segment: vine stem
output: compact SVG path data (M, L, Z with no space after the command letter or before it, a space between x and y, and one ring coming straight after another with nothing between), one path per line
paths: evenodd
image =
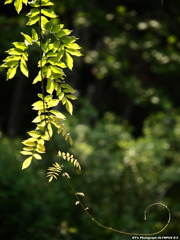
M110 231L116 232L121 234L130 235L135 235L140 236L145 235L149 236L156 235L160 233L166 229L171 219L171 214L169 209L165 204L161 203L154 203L150 205L145 209L144 214L144 220L146 220L146 216L148 209L152 207L152 206L159 205L165 207L167 210L169 215L168 220L165 226L159 231L152 233L146 234L140 233L136 233L126 232L110 227L106 226L102 224L94 218L93 217L88 211L88 208L84 206L84 205L80 199L77 192L75 190L69 178L66 178L67 181L70 188L74 194L78 203L81 207L82 209L93 222L99 226L105 229L112 230ZM44 116L46 113L45 102L44 97L45 99L45 89L43 76L42 71L42 59L43 55L42 46L42 28L41 30L42 22L42 11L41 13L42 5L42 0L39 0L40 4L39 8L40 12L39 25L39 31L40 51L40 64L41 80L42 96L43 102ZM53 141L50 135L48 127L47 128L49 138L55 152L57 158L61 163L61 160L57 153L57 151ZM65 173L63 169L63 173ZM162 0L162 4L163 2L163 0Z

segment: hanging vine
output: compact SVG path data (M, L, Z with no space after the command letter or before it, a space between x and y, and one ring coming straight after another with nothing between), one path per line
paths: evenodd
M32 121L35 125L34 130L28 132L29 137L22 142L24 146L21 152L24 156L27 156L22 165L22 169L29 167L33 160L38 160L42 159L42 156L46 151L45 141L52 141L53 131L53 125L57 130L57 132L62 134L67 141L71 144L73 143L70 135L64 127L65 115L61 112L53 108L56 107L61 103L70 114L73 115L73 109L72 100L76 100L75 91L72 86L67 83L64 69L69 68L71 71L73 67L73 56L81 57L82 55L80 51L81 47L76 43L77 38L71 35L72 31L68 29L64 28L64 24L55 24L53 19L58 17L52 9L53 3L49 0L33 0L29 3L28 0L6 0L5 4L13 3L17 12L20 13L23 7L23 4L28 5L32 8L27 15L29 19L26 25L33 26L38 26L39 31L35 30L35 27L31 29L31 35L21 33L24 38L24 42L13 42L13 47L7 51L8 56L3 61L4 63L0 66L7 68L7 80L11 79L15 76L18 69L29 79L29 71L27 65L29 55L28 51L33 44L38 45L40 57L37 65L39 69L37 76L33 79L32 84L41 83L41 93L37 94L38 100L32 104L32 109L36 111L37 115ZM64 167L61 163L61 159L67 160L80 170L81 167L78 161L69 153L58 151L54 148L57 159L57 162L53 163L52 167L48 168L47 176L50 183L53 179L57 179L60 174L66 178L70 187L74 194L77 200L75 205L79 204L92 221L101 227L123 234L132 235L154 235L163 231L169 224L171 217L168 207L162 203L154 203L147 207L144 213L145 221L146 219L146 213L149 208L155 205L161 205L167 209L169 217L166 225L158 232L148 234L138 233L130 233L115 229L105 226L92 217L88 211L88 207L85 207L80 198L85 196L84 193L76 192L71 183L69 174L64 169Z

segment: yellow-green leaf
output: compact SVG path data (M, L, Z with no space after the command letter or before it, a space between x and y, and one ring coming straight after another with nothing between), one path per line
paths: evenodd
M48 108L57 106L59 102L59 99L54 99L50 100L47 104L48 104Z
M41 134L37 131L33 130L34 131L29 131L28 134L34 138L38 138L40 135Z
M27 47L24 42L14 42L12 43L15 47L16 48L23 50L23 51L27 49Z
M48 79L47 80L46 91L50 94L52 94L54 90L54 86L55 88L54 83L52 80ZM50 71L51 71L51 70L50 69Z
M24 161L22 166L22 170L28 167L30 166L28 165L30 165L32 160L32 156L29 157Z
M51 110L50 112L56 116L57 117L61 119L66 119L65 115L64 115L60 112L56 110Z
M4 4L9 4L13 2L13 0L6 0Z
M32 104L34 110L43 110L44 108L43 101L40 100Z
M39 154L35 153L33 156L35 157L33 158L37 158L35 159L41 160L42 158Z
M70 101L66 99L66 103L65 106L68 112L72 115L73 111L73 107Z
M11 79L15 76L17 69L18 66L16 66L18 65L14 66L8 69L7 74L7 80Z
M33 41L37 41L39 37L37 33L33 28L32 31L32 37Z
M33 82L33 84L37 83L38 81L42 81L41 71L39 71L37 76L36 77Z
M67 65L70 70L72 70L73 66L73 59L70 55L69 53L65 52L66 60Z
M32 155L32 152L28 151L20 151L21 154L26 155Z
M19 14L22 9L22 4L23 4L22 0L15 0L14 4L15 8L18 13Z
M25 62L24 58L21 58L20 67L21 72L27 77L29 76L29 73L26 62Z
M53 10L49 9L42 9L41 12L42 10L42 14L50 18L56 18L57 16L54 12Z
M25 34L22 32L21 33L24 37L26 42L25 43L26 45L30 45L29 44L31 45L32 43L32 39L29 35ZM26 43L27 41L27 44Z
M50 182L53 180L53 176L52 175L49 179L49 183Z
M40 19L39 15L37 15L33 16L32 18L30 18L28 23L26 24L29 25L34 25L38 20L39 22L39 17Z
M35 146L37 144L33 141L28 139L21 142L23 143L23 144L27 146Z

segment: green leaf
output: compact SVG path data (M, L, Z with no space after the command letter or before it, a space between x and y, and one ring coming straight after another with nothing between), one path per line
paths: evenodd
M28 48L27 47L24 42L14 42L12 44L16 47L14 48L22 49L20 50L24 51Z
M22 170L28 167L30 166L28 165L30 165L32 160L32 156L29 157L24 161L22 166Z
M56 34L56 37L60 38L67 35L65 31L62 30Z
M23 0L15 0L14 4L15 8L18 13L19 14L22 9L23 2L21 1Z
M81 49L81 47L76 43L69 43L67 46L67 48L74 49Z
M16 65L8 69L7 74L7 80L11 79L15 76L17 69L18 65Z
M25 25L33 25L37 22L38 22L40 17L38 16L40 15L37 15L33 16L33 17L29 19L28 23Z
M58 97L60 101L62 100L65 94L64 93L59 91L57 94Z
M49 20L45 17L43 16L41 16L41 26L42 30L45 30L45 26Z
M28 0L22 0L24 4L26 4L27 6Z
M68 112L72 115L73 111L73 107L70 101L66 99L66 103L65 106Z
M10 55L22 55L24 51L22 49L16 48L12 48L7 51L6 52Z
M62 75L63 74L62 69L58 68L60 67L54 66L50 66L52 72L55 73ZM51 63L51 59L50 61L47 61Z
M60 50L58 54L57 55L57 60L60 61L64 54L64 50Z
M47 57L57 57L57 53L50 51L52 52L48 52L47 54Z
M41 11L43 15L44 15L50 18L55 18L59 16L55 14L53 10L49 9L42 9Z
M32 31L32 39L33 41L37 41L39 38L38 34L33 28Z
M61 86L59 87L66 88L62 91L67 92L73 93L77 91L73 89L69 84L63 84L65 83L59 85Z
M38 81L42 81L41 71L39 71L37 76L36 77L33 82L33 84L37 83Z
M27 45L32 45L32 39L29 35L25 34L22 32L20 33L24 36L25 40L25 44ZM26 43L27 43L28 44L26 44Z
M52 80L48 79L47 80L46 91L50 94L52 94L54 90L54 82Z
M63 27L65 25L61 24L56 24L58 25L53 26L51 30L51 32L56 33L60 32L60 31Z
M27 77L29 76L29 72L25 61L23 58L21 58L20 67L21 72Z
M73 141L70 135L68 135L68 140L71 146L72 144L73 146Z
M38 8L35 8L31 9L31 11L27 14L25 15L28 16L30 18L31 18L40 14L40 12Z
M72 70L73 66L73 60L69 53L65 52L66 62L69 69Z
M67 94L66 97L72 100L76 100L78 98L76 96Z
M77 50L68 48L65 50L72 55L77 56L82 56L81 52Z
M78 39L76 37L72 36L65 36L61 38L61 40L63 43L69 45L67 44L72 43L76 41Z
M53 28L53 24L52 19L50 20L46 23L45 28L48 32L49 31Z

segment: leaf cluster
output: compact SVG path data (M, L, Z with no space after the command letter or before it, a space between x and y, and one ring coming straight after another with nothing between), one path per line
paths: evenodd
M23 75L29 78L28 60L30 47L34 44L38 46L40 54L40 58L37 64L39 70L37 76L33 79L32 84L41 83L42 93L38 95L39 100L32 104L33 110L37 110L37 115L32 122L36 124L36 128L28 133L30 137L22 142L25 146L21 152L24 155L28 156L24 162L23 161L22 169L27 168L31 163L33 158L38 160L42 159L41 154L45 153L45 141L50 141L53 135L53 126L57 128L57 132L62 134L66 140L68 140L72 145L72 139L70 135L66 130L63 123L66 118L64 114L57 110L60 103L65 106L66 109L72 116L73 112L72 100L78 98L73 94L76 92L71 85L67 84L65 79L66 75L63 69L68 69L72 70L73 66L73 56L81 56L80 47L76 42L77 38L70 35L72 31L64 28L64 24L54 24L53 19L58 17L53 10L48 8L54 4L49 0L33 0L29 2L26 0L15 0L14 3L15 8L18 13L22 10L23 4L30 6L30 11L27 15L28 19L27 25L36 27L31 29L31 35L21 32L21 33L24 38L24 42L13 42L13 48L11 48L7 51L8 55L3 61L4 62L1 67L7 68L7 80L14 78L19 67ZM80 166L72 157L71 159L75 166ZM5 4L13 3L13 0L6 0ZM35 29L37 29L36 25L38 25L40 29L38 33Z

